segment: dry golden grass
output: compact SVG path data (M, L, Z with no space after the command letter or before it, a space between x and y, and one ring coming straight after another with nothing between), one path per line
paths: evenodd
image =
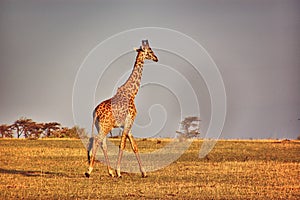
M300 141L273 141L269 140L247 141L232 140L228 141L219 141L209 155L203 159L198 158L199 149L202 141L194 141L188 151L175 162L166 168L153 172L148 173L149 178L141 178L139 174L123 173L123 179L112 178L107 175L106 167L98 162L89 180L83 176L87 167L86 152L80 140L47 140L0 139L0 199L300 199ZM139 140L138 145L142 151L160 148L168 142L163 140L159 143L155 140Z

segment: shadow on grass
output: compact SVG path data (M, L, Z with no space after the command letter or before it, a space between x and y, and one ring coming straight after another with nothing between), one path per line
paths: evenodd
M58 176L70 178L67 174L62 173L58 172L53 172L37 170L24 170L6 169L0 168L0 173L7 174L18 174L29 177L36 177L40 176L45 177L51 177Z

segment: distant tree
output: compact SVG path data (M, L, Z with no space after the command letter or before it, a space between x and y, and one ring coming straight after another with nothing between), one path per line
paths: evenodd
M57 122L41 123L34 122L32 119L24 118L26 117L21 117L21 118L17 120L11 125L10 126L5 124L1 125L0 126L0 137L13 137L14 132L15 132L18 139L22 136L26 138L38 138L42 137L63 138L88 138L88 136L83 128L79 128L78 126L75 126L71 128L65 127L61 127L61 124Z
M54 131L52 135L52 137L61 138L88 138L87 133L86 135L85 129L81 128L77 127L79 126L75 126L71 128L64 127L60 129Z
M189 116L191 117L187 117L180 123L181 127L181 130L175 132L179 134L179 138L183 140L186 139L194 137L196 137L201 134L200 133L199 128L200 130L199 122L202 121L198 118L200 117L193 116Z
M63 127L59 129L53 131L51 135L48 137L55 138L62 138L67 132L69 128L65 127Z
M4 124L2 125L0 125L0 138L11 138L13 137L13 133L12 128L10 125Z
M66 129L65 133L61 136L64 138L79 138L78 134L77 133L77 127L73 126L75 127L70 128L72 129L66 128Z
M27 125L29 125L28 127L27 136L24 137L29 138L36 138L34 139L40 138L41 135L44 131L44 125L43 123L39 123L33 122Z
M52 137L52 133L56 132L56 131L61 129L61 124L56 122L48 122L50 123L45 123L43 124L44 134L45 137Z
M33 125L33 123L36 123L31 120L33 119L28 119L24 117L19 118L21 119L16 120L12 126L12 129L15 130L16 130L17 138L20 138L20 136L24 135L25 138L29 136L28 135L29 127Z
M84 128L81 128L77 126L75 126L70 129L68 131L65 136L69 138L74 138L78 139L83 138L88 138L87 133L86 133Z

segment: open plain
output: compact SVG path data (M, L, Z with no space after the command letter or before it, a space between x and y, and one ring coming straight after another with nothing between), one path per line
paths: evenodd
M170 165L157 171L149 172L147 178L141 178L140 174L123 173L123 178L109 178L104 164L97 162L90 178L85 178L84 173L87 167L86 151L80 140L72 139L40 139L36 140L16 139L0 139L0 199L300 199L300 142L287 140L219 140L213 150L204 158L200 159L198 155L202 140L195 140L187 151L176 161ZM160 148L167 144L169 140L159 139L145 139L136 141L142 151L152 151ZM126 145L128 150L130 152L130 145ZM111 139L114 143L119 140Z

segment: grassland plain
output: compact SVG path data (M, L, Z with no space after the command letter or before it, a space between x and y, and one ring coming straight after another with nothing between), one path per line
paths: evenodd
M258 140L219 140L213 150L204 159L198 159L199 149L203 141L195 140L187 151L176 161L163 169L148 173L148 178L141 178L139 174L124 173L121 179L109 177L105 166L101 163L97 163L90 179L84 177L84 172L87 167L86 151L80 140L62 139L42 139L36 140L14 139L0 139L0 199L300 199L300 141ZM151 151L163 147L169 140L146 139L137 141L141 151Z

